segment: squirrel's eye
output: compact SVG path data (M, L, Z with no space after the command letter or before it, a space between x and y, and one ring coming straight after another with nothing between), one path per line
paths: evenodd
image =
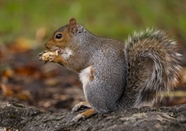
M57 34L56 37L58 39L62 38L62 34Z

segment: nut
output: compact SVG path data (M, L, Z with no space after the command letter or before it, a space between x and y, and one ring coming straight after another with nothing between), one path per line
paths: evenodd
M61 51L59 48L58 50L51 52L52 51L47 51L47 50L39 54L40 58L38 59L41 61L47 62L52 60L53 57L54 59L54 57L59 55L60 53L61 55Z

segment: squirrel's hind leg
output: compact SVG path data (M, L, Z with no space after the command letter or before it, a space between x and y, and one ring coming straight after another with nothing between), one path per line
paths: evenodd
M86 111L79 114L73 118L73 121L76 122L81 119L84 119L93 115L97 113L94 109L90 109Z
M86 107L91 108L90 104L87 102L81 102L77 104L72 108L72 112L76 112L77 111L82 107Z
M79 114L73 118L73 121L76 122L80 119L84 119L93 115L97 113L94 109L88 109L88 110ZM81 102L77 104L72 108L72 112L76 112L77 111L82 107L86 107L91 108L90 104L87 102Z

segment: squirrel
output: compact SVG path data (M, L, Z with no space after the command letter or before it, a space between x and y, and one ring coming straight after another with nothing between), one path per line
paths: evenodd
M164 91L167 92L177 84L181 71L181 67L179 63L182 55L178 51L175 41L169 39L167 33L161 30L153 29L152 30L148 29L139 33L134 33L134 36L129 38L123 43L119 41L111 39L99 37L91 33L82 25L77 23L75 18L71 18L68 24L55 31L49 41L45 43L46 50L39 54L40 58L38 59L47 62L54 62L66 67L71 70L78 73L83 86L83 91L87 102L81 102L73 107L72 112L78 111L83 106L91 108L73 118L73 121L77 121L80 119L89 117L97 113L108 113L119 109L146 106L152 106L157 101L157 97Z

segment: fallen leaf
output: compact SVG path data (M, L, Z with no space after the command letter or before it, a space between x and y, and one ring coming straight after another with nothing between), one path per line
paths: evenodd
M28 90L24 90L22 91L21 91L16 94L17 98L19 98L21 100L27 101L31 100L31 95L29 91Z
M9 85L1 84L0 84L0 86L2 90L4 96L13 96L14 95L14 91L12 90L13 89L8 86Z
M9 49L15 52L21 53L26 52L30 50L31 50L31 48L32 42L29 40L25 38L20 38L16 39L13 43L13 44L10 45Z

